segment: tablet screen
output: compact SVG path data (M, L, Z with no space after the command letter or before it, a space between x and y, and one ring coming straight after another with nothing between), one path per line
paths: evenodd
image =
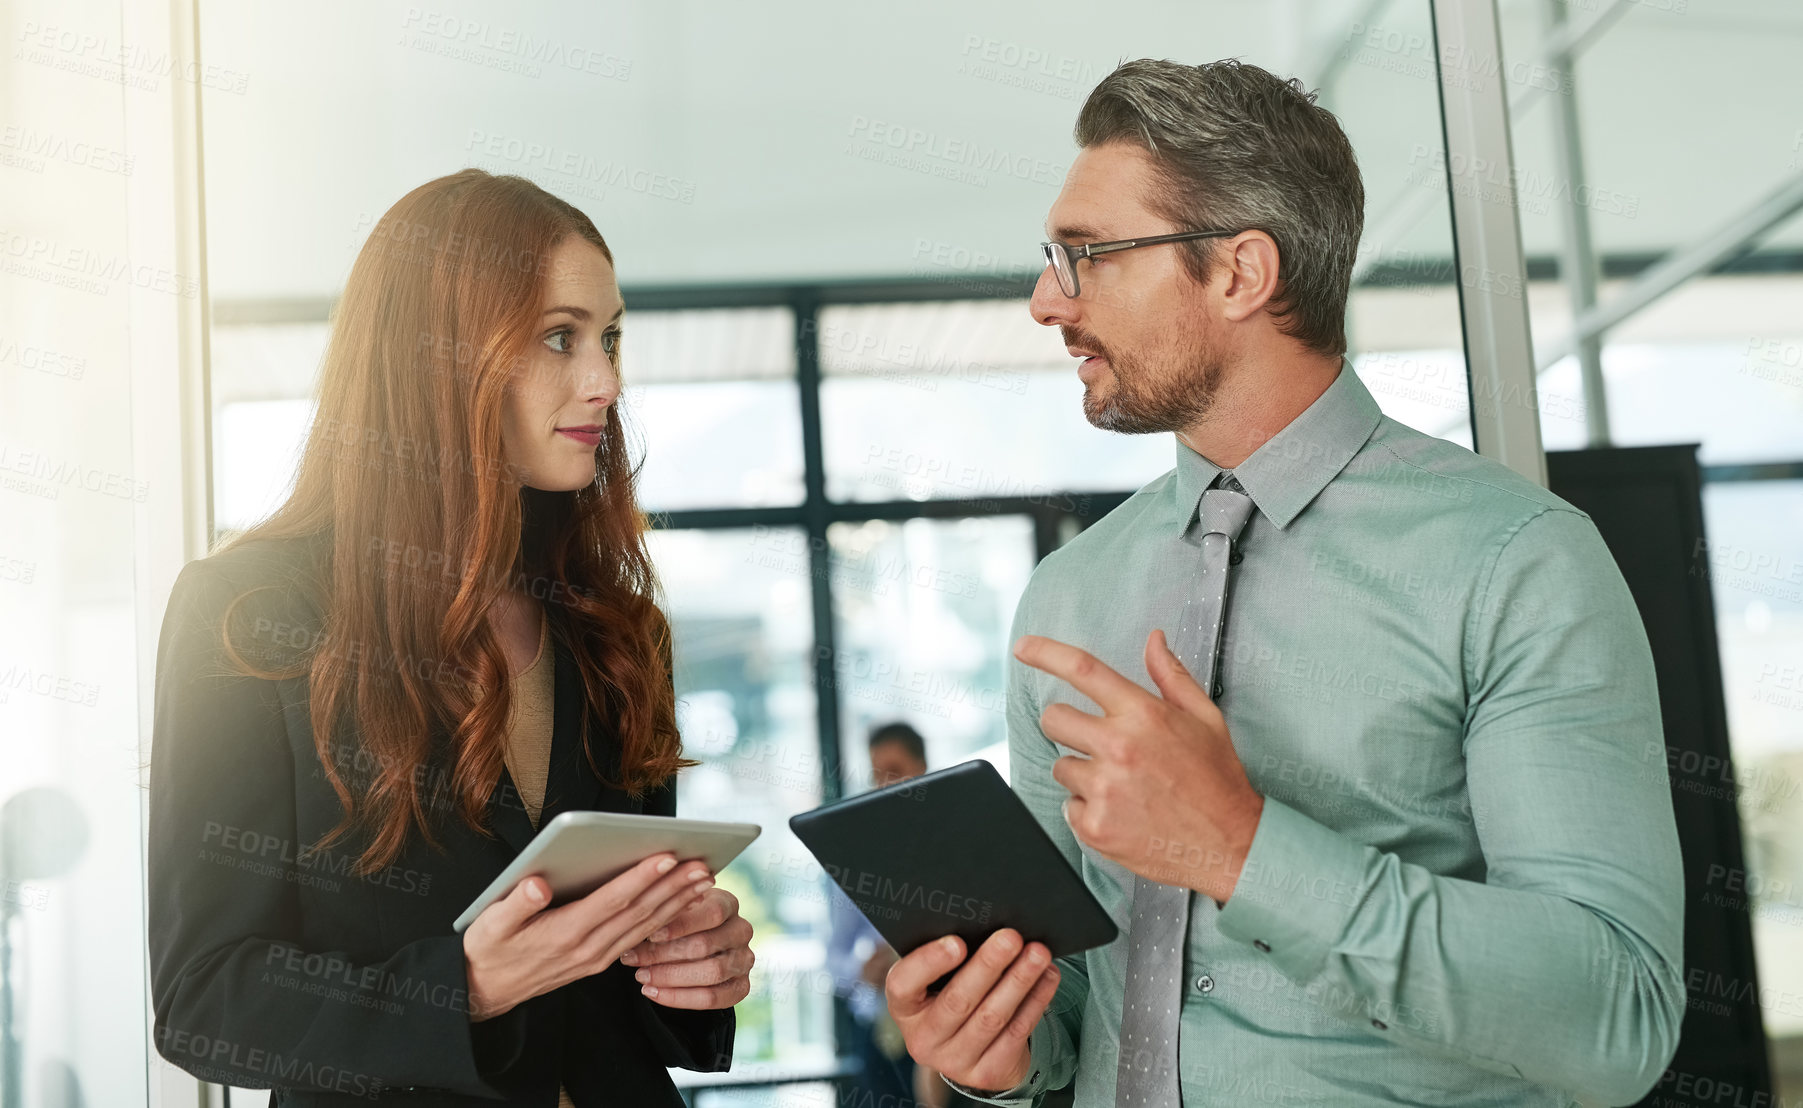
M791 827L827 873L897 952L903 955L946 934L957 934L972 950L993 932L1008 926L1062 956L1111 942L1118 936L1116 925L1034 818L988 762L970 761L792 817Z

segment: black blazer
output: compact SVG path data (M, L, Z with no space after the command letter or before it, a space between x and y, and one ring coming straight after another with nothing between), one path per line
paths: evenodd
M274 682L229 675L217 634L228 601L251 585L293 582L297 572L330 556L326 539L254 542L186 565L177 579L162 626L157 663L150 789L148 923L156 1047L165 1059L207 1081L277 1091L274 1104L312 1108L381 1100L429 1107L496 1103L552 1108L560 1080L578 1106L682 1104L665 1066L717 1072L730 1066L735 1024L733 1009L693 1012L662 1008L643 997L629 967L618 966L532 999L493 1020L469 1022L463 941L450 924L535 834L512 782L505 774L487 804L496 839L472 831L443 802L429 808L442 854L414 835L392 866L365 877L353 872L362 839L309 851L342 815L315 749L305 677ZM596 779L578 745L586 702L553 605L547 604L556 652L554 734L542 821L569 809L675 814L674 783L636 802ZM322 616L299 588L284 587L255 594L238 608L255 646L300 650L319 639ZM611 773L619 756L608 720L589 714L597 761ZM342 744L341 774L354 789L373 776L354 745ZM423 792L449 781L447 760L415 768Z

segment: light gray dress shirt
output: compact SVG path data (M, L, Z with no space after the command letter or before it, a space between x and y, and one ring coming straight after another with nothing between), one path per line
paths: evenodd
M1178 1057L1184 1105L1569 1105L1575 1095L1612 1105L1634 1101L1654 1084L1675 1048L1686 1000L1681 975L1683 886L1652 659L1637 608L1590 518L1502 466L1386 418L1347 362L1332 386L1233 471L1257 506L1240 539L1221 655L1222 707L1236 750L1266 805L1244 869L1226 906L1193 896ZM1197 552L1180 537L1218 468L1173 437L1178 465L1045 560L1032 575L1011 629L1076 644L1151 691L1142 653L1150 629L1168 626L1183 589L1194 587ZM1074 1080L1078 1108L1113 1104L1132 875L1078 842L1064 821L1051 763L1066 752L1039 730L1040 712L1056 700L1099 713L1089 697L1009 656L1007 710L1013 786L1124 932L1114 944L1062 960L1060 993L1032 1037L1033 1075L994 1103L1023 1103Z

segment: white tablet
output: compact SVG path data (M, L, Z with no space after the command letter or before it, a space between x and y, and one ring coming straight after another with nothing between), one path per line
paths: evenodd
M680 861L700 859L716 874L735 858L762 832L758 825L657 816L586 811L563 812L541 828L527 846L464 911L453 924L454 931L461 932L490 904L505 897L520 881L535 874L544 877L552 890L554 905L582 897L651 855L672 851Z

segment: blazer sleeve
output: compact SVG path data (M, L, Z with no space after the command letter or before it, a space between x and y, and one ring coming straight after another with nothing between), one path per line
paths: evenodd
M324 944L302 943L304 872L293 865L295 830L295 765L288 743L278 683L235 674L228 669L218 632L228 603L238 590L223 571L203 560L186 565L176 581L161 629L156 668L148 848L148 934L156 1048L165 1059L205 1080L251 1088L303 1088L370 1096L387 1087L435 1087L478 1097L501 1098L491 1081L517 1060L524 1046L525 1005L499 1018L472 1025L467 1014L467 974L460 935L439 936L408 943L384 957L360 959ZM306 896L356 894L307 889Z

